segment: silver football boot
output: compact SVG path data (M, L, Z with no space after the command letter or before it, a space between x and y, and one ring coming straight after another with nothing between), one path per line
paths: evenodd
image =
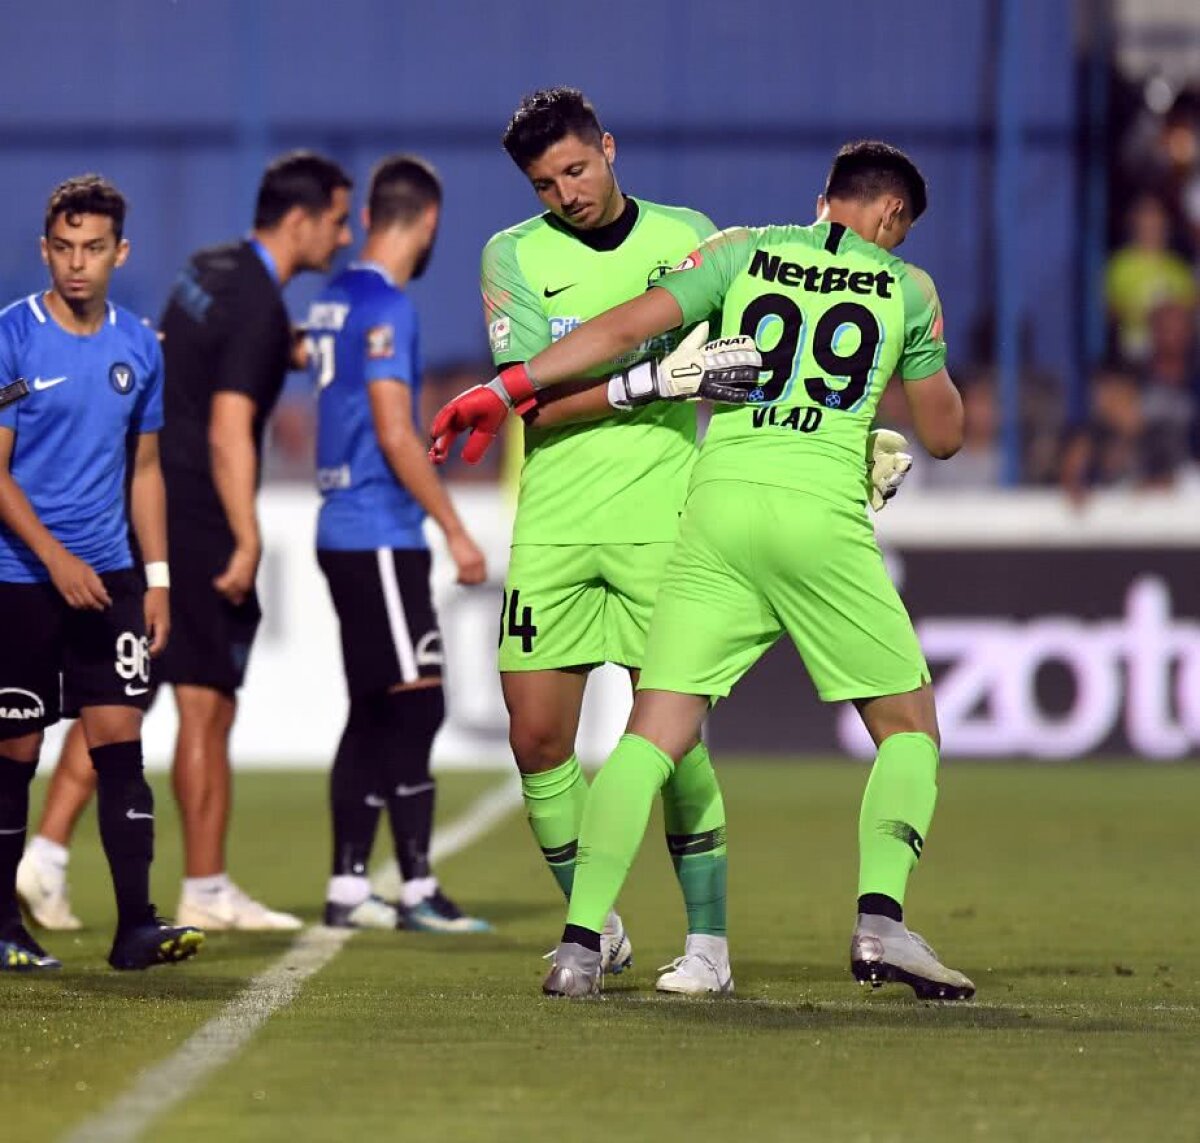
M552 954L552 966L542 985L542 992L548 996L581 998L600 994L602 975L602 960L600 952L587 949L575 943L561 943Z
M975 985L965 975L942 964L934 951L919 935L908 930L903 923L876 914L860 914L852 937L850 954L852 974L859 983L875 988L890 982L909 984L919 999L946 1000L967 1000L975 995Z

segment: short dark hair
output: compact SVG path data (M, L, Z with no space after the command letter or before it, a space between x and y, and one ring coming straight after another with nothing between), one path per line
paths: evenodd
M926 210L927 200L925 179L910 158L898 148L877 140L861 140L844 145L836 155L826 183L825 198L869 202L886 193L897 194L905 199L915 221Z
M255 229L269 229L277 225L290 210L298 205L313 215L329 208L335 189L352 187L352 180L339 164L317 153L306 151L296 151L277 158L266 168L258 189L253 225Z
M524 170L550 147L569 135L574 134L584 141L599 146L605 133L594 107L578 88L556 87L536 91L524 97L509 122L502 137L503 146L518 167Z
M75 224L73 220L81 215L90 214L111 218L114 234L119 242L122 238L127 206L126 200L120 191L110 182L98 174L86 174L68 179L58 185L51 194L46 208L43 233L48 237L55 220L61 215L66 214L68 223Z
M408 224L430 205L440 204L442 197L441 181L434 167L421 157L409 154L396 154L382 159L373 169L369 185L368 212L371 229L380 229L396 223Z

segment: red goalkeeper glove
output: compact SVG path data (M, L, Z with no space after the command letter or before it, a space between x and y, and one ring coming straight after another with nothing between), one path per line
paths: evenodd
M476 464L481 460L500 430L510 411L523 415L536 405L536 391L523 364L507 368L486 385L478 385L461 393L441 408L434 418L430 432L433 442L429 452L430 461L439 466L448 458L452 445L461 432L470 432L461 454L467 464Z

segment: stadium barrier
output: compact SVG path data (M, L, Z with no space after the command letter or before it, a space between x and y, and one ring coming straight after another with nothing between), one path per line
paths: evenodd
M946 755L1056 759L1109 754L1173 760L1195 752L1200 738L1200 497L1110 493L1077 512L1053 491L978 496L907 492L877 520L890 568L912 611L935 678ZM275 486L264 491L261 514L267 551L260 585L266 615L251 663L234 740L235 757L241 765L271 767L324 766L332 757L344 717L345 701L335 620L312 550L317 496L303 487ZM511 503L493 487L457 488L459 509L489 556L490 582L480 589L457 588L444 555L435 545L435 590L442 616L451 712L435 751L440 766L507 765L506 721L495 665L501 593L511 521ZM790 643L766 655L735 694L715 709L709 732L715 750L725 754L869 753L869 743L848 706L825 707L816 700ZM592 679L581 731L581 756L601 760L622 729L629 701L624 673L606 667ZM166 766L174 739L173 703L157 701L146 723L147 758L153 766Z

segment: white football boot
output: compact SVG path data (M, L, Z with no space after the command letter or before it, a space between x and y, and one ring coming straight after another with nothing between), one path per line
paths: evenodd
M609 913L601 932L601 962L603 974L618 975L632 965L633 957L632 946L620 917L614 910Z
M692 995L717 994L733 994L734 986L729 959L727 938L705 934L688 934L685 944L685 953L669 964L660 967L661 974L656 983L656 989L661 992Z
M37 925L52 931L75 931L83 928L82 922L71 911L65 868L38 859L27 850L18 865L16 881L17 895Z
M215 893L199 895L185 893L181 896L175 917L175 924L182 926L192 926L208 931L292 931L301 929L304 923L299 917L285 912L272 910L264 904L253 899L232 882Z

